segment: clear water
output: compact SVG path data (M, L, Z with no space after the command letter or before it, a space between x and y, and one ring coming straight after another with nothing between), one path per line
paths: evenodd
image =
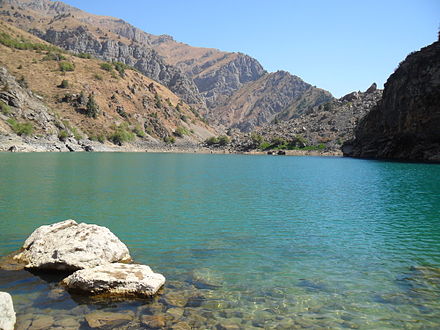
M60 289L56 283L25 272L0 271L0 290L13 294L19 321L37 314L50 315L59 320L73 314L82 328L87 328L83 316L94 310L133 313L132 327L136 328L143 313L166 315L167 327L182 321L193 327L210 328L220 324L249 328L340 327L359 328L440 328L440 165L384 162L339 158L177 154L83 153L79 154L0 154L0 256L19 248L27 236L38 226L71 218L81 222L96 223L107 227L126 243L136 261L150 265L154 270L165 275L168 281L163 294L152 301L98 302L72 296ZM174 293L188 298L188 302L177 304L166 298ZM170 310L176 306L184 309L175 315Z

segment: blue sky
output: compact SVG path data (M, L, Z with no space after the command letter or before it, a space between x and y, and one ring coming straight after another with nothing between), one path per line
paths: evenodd
M243 52L257 59L269 71L286 70L312 84L330 91L335 96L339 97L355 90L365 90L375 81L381 88L385 81L407 54L436 41L440 23L440 0L377 0L362 1L350 0L314 1L274 0L270 1L252 0L223 0L219 1L183 0L127 0L123 1L85 0L65 0L66 3L92 13L119 17L149 33L171 35L176 40L196 46L216 48L227 51Z

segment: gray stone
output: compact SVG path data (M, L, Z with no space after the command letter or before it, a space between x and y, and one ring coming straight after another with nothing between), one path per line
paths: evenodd
M0 292L0 329L5 330L10 330L14 329L14 326L16 321L16 317L13 305L12 296L11 298L10 294L4 292Z
M108 294L118 296L130 296L149 297L154 295L165 284L165 276L153 272L150 267L144 265L132 264L113 263L77 271L63 280L62 282L69 290L92 295L101 294Z
M117 262L126 262L131 261L128 249L109 229L97 225L81 223L79 224L73 220L68 220L54 224L42 226L35 230L25 242L20 253L17 254L13 259L25 263L25 268L32 268L50 270L76 270L86 268L94 267L99 265Z

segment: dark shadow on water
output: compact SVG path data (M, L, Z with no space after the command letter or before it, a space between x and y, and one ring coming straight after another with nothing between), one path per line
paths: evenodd
M34 270L28 270L28 272L35 276L39 277L42 280L48 283L58 283L62 281L65 278L72 274L74 272L63 272L59 271L55 272L46 271Z

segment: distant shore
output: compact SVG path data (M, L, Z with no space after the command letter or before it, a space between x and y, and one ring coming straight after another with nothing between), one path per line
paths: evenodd
M185 141L174 144L169 144L153 141L138 141L131 143L125 143L120 146L107 142L103 143L88 140L78 141L72 139L65 141L44 138L30 137L24 138L13 136L4 135L0 137L0 152L84 152L88 151L97 152L141 152L164 153L188 153L211 154L235 154L258 155L267 155L268 151L253 150L249 151L239 151L226 148L225 149L217 148L210 148L206 147L201 144L189 143ZM294 150L285 150L285 155L292 156L342 156L342 151ZM272 153L277 156L278 149Z

